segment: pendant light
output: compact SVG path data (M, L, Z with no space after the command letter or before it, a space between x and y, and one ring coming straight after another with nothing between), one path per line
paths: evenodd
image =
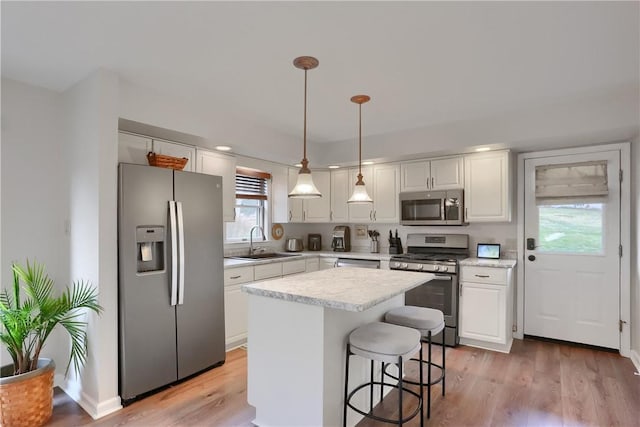
M372 203L373 201L369 195L368 195L361 171L362 161L362 123L361 112L362 104L369 101L370 97L366 95L356 95L351 98L351 101L359 105L359 171L353 193L346 203Z
M308 160L306 154L307 118L307 70L316 68L320 63L315 57L303 56L295 59L293 63L296 68L303 69L305 73L304 106L304 122L303 153L303 157L301 161L301 168L299 172L297 181L295 186L288 195L289 198L296 198L305 199L322 197L322 195L316 187L313 182L310 169L308 167Z

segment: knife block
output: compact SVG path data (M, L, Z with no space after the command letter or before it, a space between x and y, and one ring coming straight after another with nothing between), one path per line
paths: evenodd
M401 238L397 237L399 238L389 238L389 244L390 242L389 250L389 254L402 254L403 252L402 244L401 242Z

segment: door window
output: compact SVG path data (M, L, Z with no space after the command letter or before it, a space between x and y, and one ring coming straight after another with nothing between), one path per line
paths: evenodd
M565 204L544 205L538 206L539 224L538 251L542 252L587 254L600 255L604 254L604 210L604 203L569 203Z

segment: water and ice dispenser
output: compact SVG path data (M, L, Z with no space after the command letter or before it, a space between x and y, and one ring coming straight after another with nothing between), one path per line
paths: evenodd
M136 230L137 260L137 273L160 271L164 270L164 245L165 235L163 226L138 226Z

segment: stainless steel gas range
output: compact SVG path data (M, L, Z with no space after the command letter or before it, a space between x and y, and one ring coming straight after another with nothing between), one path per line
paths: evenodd
M440 309L444 314L446 328L442 332L434 337L434 342L442 342L442 334L445 334L445 344L449 346L455 346L459 343L458 330L458 301L459 295L458 268L458 261L469 256L468 241L468 234L408 234L407 239L407 253L393 256L390 261L390 269L435 273L435 279L409 291L405 295L405 304Z

